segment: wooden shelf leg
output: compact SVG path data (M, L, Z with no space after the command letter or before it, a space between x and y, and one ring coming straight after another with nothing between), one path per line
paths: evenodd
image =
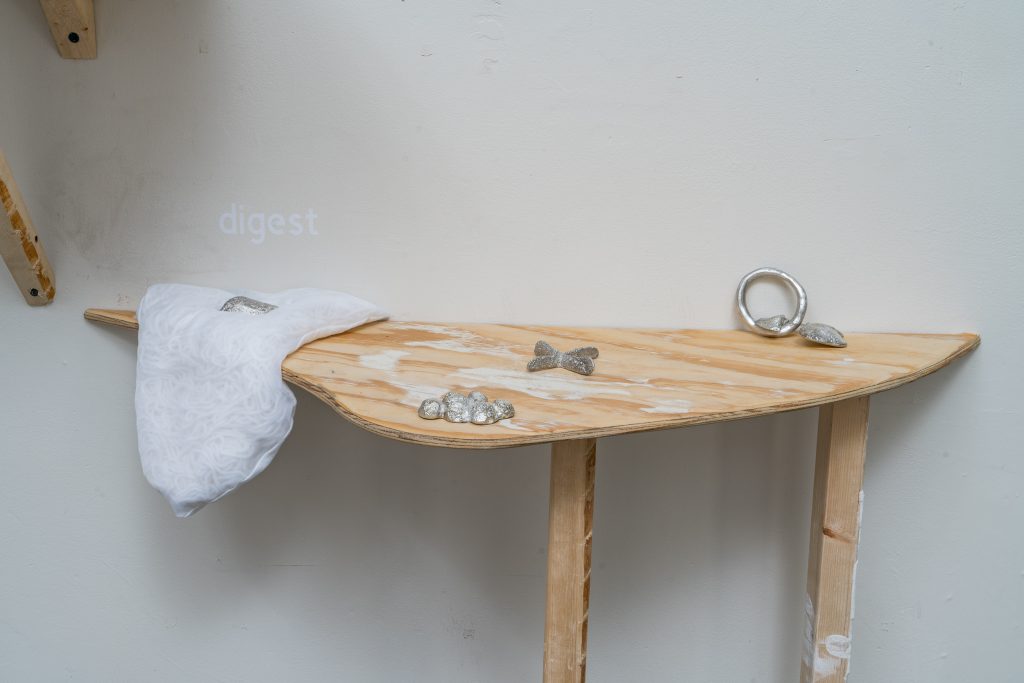
M806 607L807 620L800 683L842 683L846 678L851 648L852 605L863 496L862 491L868 420L868 397L860 397L822 406L819 410L818 436L812 509Z
M547 584L543 683L582 683L585 679L593 512L596 439L553 442L551 458Z

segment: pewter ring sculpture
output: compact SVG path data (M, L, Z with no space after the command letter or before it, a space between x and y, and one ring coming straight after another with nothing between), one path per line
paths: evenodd
M598 348L590 346L576 348L564 353L557 350L545 341L541 340L536 343L534 351L536 357L528 363L527 369L532 372L560 367L582 375L591 375L595 368L594 360L599 356Z
M277 308L277 306L272 304L267 303L243 296L236 296L226 301L223 305L220 310L227 312L237 312L252 315L263 315Z
M847 343L841 332L832 326L820 323L802 323L807 306L807 295L802 286L791 276L783 271L773 268L761 268L750 273L742 279L737 292L737 304L745 325L752 331L763 336L776 337L787 336L795 331L809 341L822 345L839 348L847 347ZM752 281L763 277L777 277L787 283L797 295L798 303L796 314L792 320L781 314L754 320L746 305L746 289Z
M765 267L751 272L743 277L737 290L737 303L740 314L745 325L750 330L761 335L771 337L783 337L793 333L799 328L803 321L807 307L807 295L805 290L795 278L781 270L775 268ZM767 324L763 326L752 317L747 306L746 297L748 286L754 281L763 278L773 278L782 280L793 291L797 298L797 308L792 318L787 319L783 315L763 320Z
M471 423L479 425L491 424L503 419L512 418L515 413L513 405L508 401L499 399L490 404L482 392L474 391L466 395L450 390L440 399L425 399L417 410L420 418L432 420L443 418L452 423Z

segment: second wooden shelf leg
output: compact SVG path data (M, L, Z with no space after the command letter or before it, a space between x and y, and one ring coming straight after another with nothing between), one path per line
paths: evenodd
M800 683L842 683L846 678L851 648L852 599L859 539L868 414L868 397L860 397L822 406L819 410L818 440L815 470L807 583L805 649L801 667Z
M550 483L548 561L543 677L544 683L582 683L585 679L591 556L596 439L556 442L552 444Z

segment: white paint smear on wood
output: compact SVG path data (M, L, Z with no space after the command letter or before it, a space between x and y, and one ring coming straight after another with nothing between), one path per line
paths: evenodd
M406 392L400 402L404 405L415 406L417 409L423 401L429 398L434 398L439 399L450 389L434 386L416 385L412 385L401 383L391 383L391 386Z
M574 400L598 396L630 396L629 384L620 382L610 382L568 375L568 371L553 370L542 373L529 373L521 371L493 368L466 368L449 375L453 382L463 382L463 386L474 387L481 384L491 387L498 387L545 399ZM488 398L504 398L498 396Z
M819 681L835 674L842 660L827 653L816 652L814 659L813 674L812 681Z
M815 612L813 603L810 595L805 595L805 627L802 657L805 667L813 672L814 646L814 616Z
M827 636L824 640L824 646L828 654L839 659L849 659L851 650L851 639L847 636L839 634L834 634Z
M524 368L529 358L514 351L506 345L497 345L487 342L477 335L465 330L451 328L446 326L420 323L398 323L397 327L404 329L418 330L448 337L448 339L415 341L406 342L405 345L411 347L422 347L461 353L471 353L494 356L516 358L523 357Z
M642 412L662 414L682 414L690 412L692 406L692 402L684 399L672 399L657 403L657 405L640 409Z
M385 371L393 371L401 358L410 354L410 352L395 350L385 350L380 353L376 354L361 355L359 358L360 364L368 368Z

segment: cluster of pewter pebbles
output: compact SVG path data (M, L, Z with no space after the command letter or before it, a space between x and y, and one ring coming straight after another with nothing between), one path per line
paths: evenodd
M508 401L500 399L490 402L482 392L473 391L466 395L450 390L440 400L434 399L424 400L417 411L420 418L433 420L442 418L453 423L471 423L479 425L492 424L500 420L513 417L515 413L512 404Z

